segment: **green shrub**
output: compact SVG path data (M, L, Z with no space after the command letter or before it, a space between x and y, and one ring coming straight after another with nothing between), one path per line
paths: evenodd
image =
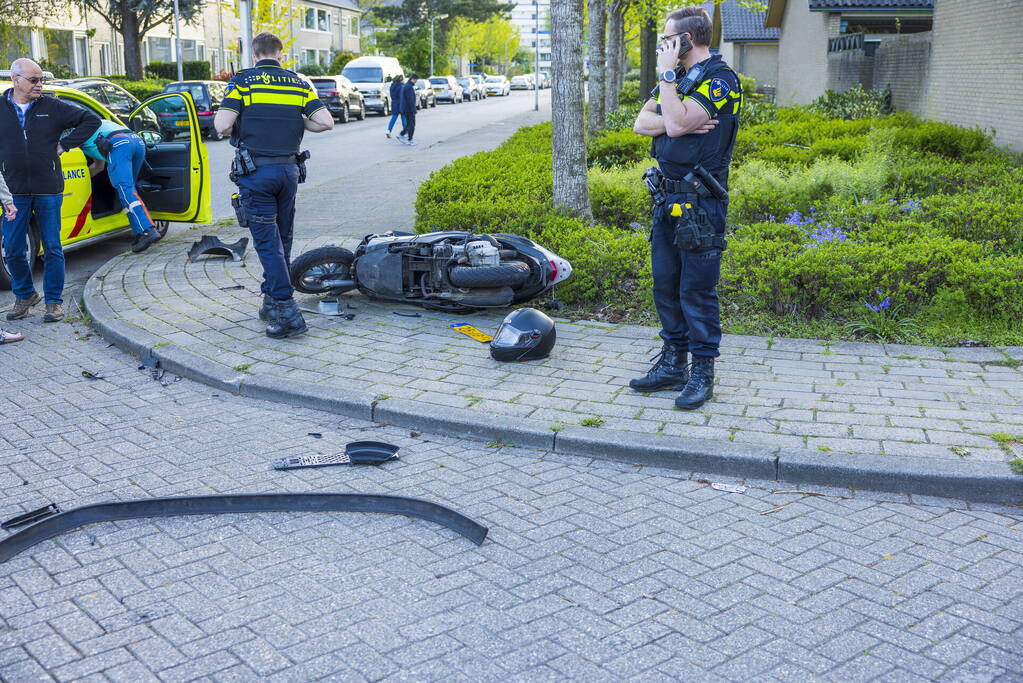
M329 75L326 68L316 63L307 63L309 64L304 64L297 67L296 71L306 76L312 77Z
M37 62L41 70L50 72L57 79L73 79L79 76L70 66L48 60L49 59L41 58Z
M344 67L351 61L357 57L357 55L346 52L339 52L334 57L329 68L329 73L333 75L341 74Z
M599 222L625 230L631 230L638 222L645 230L651 219L651 206L649 196L641 179L646 163L642 163L629 167L619 167L609 170L591 169L589 173L589 185L591 204L594 219Z
M634 103L622 103L619 108L607 114L605 121L605 131L632 130L636 119L644 103L636 102Z
M616 166L632 165L650 156L650 138L636 134L631 130L621 130L605 132L591 139L588 146L588 158L591 164L604 168L610 168Z
M210 62L202 60L182 62L183 80L210 80L212 75ZM145 69L147 76L166 79L173 81L178 80L177 73L177 62L169 62L153 61L148 64Z
M162 93L165 85L171 81L167 79L148 79L141 81L132 81L123 76L108 76L108 80L122 87L141 101L158 94Z
M919 152L937 154L946 157L959 159L989 149L992 145L990 135L979 129L965 129L944 122L927 121L910 128L896 128L893 137L897 145Z
M761 100L753 99L744 99L741 114L741 126L747 126L760 125L775 121L777 117L777 107L773 104Z
M809 105L808 110L830 118L853 119L875 118L889 114L892 110L890 90L879 91L875 90L865 90L859 83L841 93L832 90L828 90Z
M626 81L624 82L620 91L619 98L620 103L632 103L645 101L646 97L640 97L639 88L640 83L637 79L636 81Z

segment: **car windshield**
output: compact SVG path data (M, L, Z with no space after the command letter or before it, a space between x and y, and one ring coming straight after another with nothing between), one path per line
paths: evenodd
M199 106L204 106L206 102L206 97L204 89L201 84L177 83L167 85L164 92L188 92L192 97L194 102Z
M383 81L383 73L381 67L348 67L343 70L343 75L354 82L378 83Z
M500 83L504 81L503 77L490 77L486 79L487 84L488 83Z
M431 83L437 85L447 85L448 83L447 78L441 77L433 77L429 79Z
M463 86L469 86L470 84L470 79L464 78L460 78L462 79L458 79L458 83Z
M318 80L314 79L313 82L315 86L318 90L333 90L337 89L336 83L332 80Z

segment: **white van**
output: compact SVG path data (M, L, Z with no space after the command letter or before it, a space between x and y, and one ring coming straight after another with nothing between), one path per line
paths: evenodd
M376 56L363 56L346 63L341 75L349 79L365 97L365 107L367 111L375 111L384 116L390 115L392 108L389 91L391 83L398 75L404 77L404 71L396 58Z

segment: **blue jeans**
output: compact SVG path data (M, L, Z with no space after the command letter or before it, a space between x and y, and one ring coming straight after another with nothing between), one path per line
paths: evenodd
M651 246L654 303L662 326L660 336L665 343L683 350L688 350L693 356L716 357L720 355L718 348L721 340L720 311L716 288L720 277L721 249L712 249L701 251L686 251L674 246L675 227L668 208L675 202L685 202L684 196L669 194L666 203L655 208ZM705 199L701 201L701 207L708 211L712 224L724 233L724 208L723 203Z
M143 140L138 135L123 133L111 136L112 148L108 155L107 172L111 183L117 192L122 207L126 210L130 225L134 234L138 235L153 227L153 222L138 192L135 184L144 161L146 148Z
M387 128L388 132L392 131L399 116L402 116L403 126L404 124L404 117L396 111L393 111Z
M28 233L31 215L35 215L44 251L44 295L45 303L63 303L62 295L65 277L64 256L60 242L62 194L52 195L14 195L13 201L18 211L13 223L3 219L2 228L5 263L12 282L12 289L17 299L29 299L35 295L28 251ZM37 255L31 254L32 260Z
M246 213L253 242L263 268L262 292L278 300L286 300L293 296L294 291L290 283L290 259L293 237L293 223L298 180L298 166L293 163L262 165L253 173L238 178L239 195Z

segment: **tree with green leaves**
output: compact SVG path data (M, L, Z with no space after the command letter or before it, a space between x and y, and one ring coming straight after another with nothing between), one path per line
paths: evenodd
M83 12L88 11L94 12L103 18L123 38L125 74L130 80L142 80L144 76L141 52L142 40L148 32L172 19L174 10L174 0L69 0L70 4ZM192 24L201 18L203 0L177 0L181 18L184 22Z

